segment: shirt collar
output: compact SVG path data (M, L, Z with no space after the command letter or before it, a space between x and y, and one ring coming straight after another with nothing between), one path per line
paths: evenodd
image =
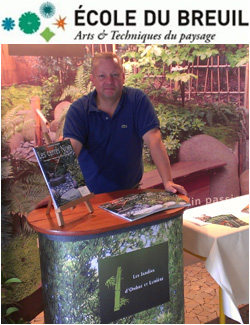
M97 106L96 99L97 93L95 88L89 95L89 97L90 102L89 109L90 113L91 111L96 112L100 112L100 111ZM114 114L115 115L121 108L123 106L125 94L127 91L125 85L123 88L121 97L116 110Z

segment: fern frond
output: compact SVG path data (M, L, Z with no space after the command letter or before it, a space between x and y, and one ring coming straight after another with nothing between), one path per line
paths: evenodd
M75 82L76 86L80 89L84 89L88 87L89 83L91 82L89 77L91 73L91 65L85 62L84 63L84 64L79 67L76 74Z
M17 115L18 111L19 112L25 107L22 105L18 105L6 113L2 120L1 129L5 141L8 141L12 135L23 130L32 120L33 123L33 119L28 120L24 122L24 115L21 114Z
M11 213L10 214L10 209L8 205L4 205L6 206L2 206L1 211L1 241L2 247L8 243L11 240L12 236L12 229L13 217Z
M24 109L24 105L18 105L7 112L2 119L2 127L5 127L8 123L14 121L12 120L16 118L17 111L18 112L23 109Z
M41 173L32 175L28 176L25 183L21 180L16 181L12 186L8 195L11 199L10 204L10 208L13 213L19 213L26 216L29 212L33 210L38 202L45 198L49 194L47 186Z
M21 124L16 126L15 131L17 132L21 132L24 128L25 130L26 126L30 127L31 123L34 123L35 126L35 122L34 119L30 119L25 121Z
M79 88L75 86L71 85L67 87L66 87L63 92L60 98L60 100L64 100L68 97L69 97L73 100L71 101L75 100L83 95L83 93L82 93L80 88Z
M9 161L2 161L1 164L1 177L2 181L3 179L12 178L13 180L14 176L13 171L13 167Z

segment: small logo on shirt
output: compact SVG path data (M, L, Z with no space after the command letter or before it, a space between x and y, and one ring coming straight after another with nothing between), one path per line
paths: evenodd
M124 124L120 126L122 127L120 128L126 129L124 128L128 128L128 126Z

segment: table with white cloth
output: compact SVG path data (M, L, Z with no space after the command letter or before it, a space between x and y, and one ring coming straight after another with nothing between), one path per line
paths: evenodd
M183 217L183 243L184 249L196 255L206 258L205 265L208 271L221 288L224 314L240 323L243 323L238 307L239 305L249 303L249 225L237 228L233 228L223 225L207 223L204 227L195 223L195 217L199 217L204 214L210 216L216 216L224 214L231 214L244 221L249 224L249 213L241 212L249 203L249 195L245 195L238 197L221 201L202 206L190 208L185 211Z

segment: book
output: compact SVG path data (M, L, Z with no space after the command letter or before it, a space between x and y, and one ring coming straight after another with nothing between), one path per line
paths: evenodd
M128 195L111 201L103 204L99 206L99 207L125 219L130 221L134 221L164 210L190 206L190 204L181 198L177 195L164 191L148 191L144 192L138 193Z
M55 209L56 209L68 203L90 194L90 192L86 184L76 155L69 139L33 148L36 157L50 193Z
M209 216L205 214L202 215L197 217L193 217L193 219L195 219L194 223L196 223L198 225L205 225L211 223L209 224L214 224L226 226L233 228L238 228L242 226L246 226L249 224L231 214L224 214L213 216ZM188 220L191 221L192 223L192 220Z

